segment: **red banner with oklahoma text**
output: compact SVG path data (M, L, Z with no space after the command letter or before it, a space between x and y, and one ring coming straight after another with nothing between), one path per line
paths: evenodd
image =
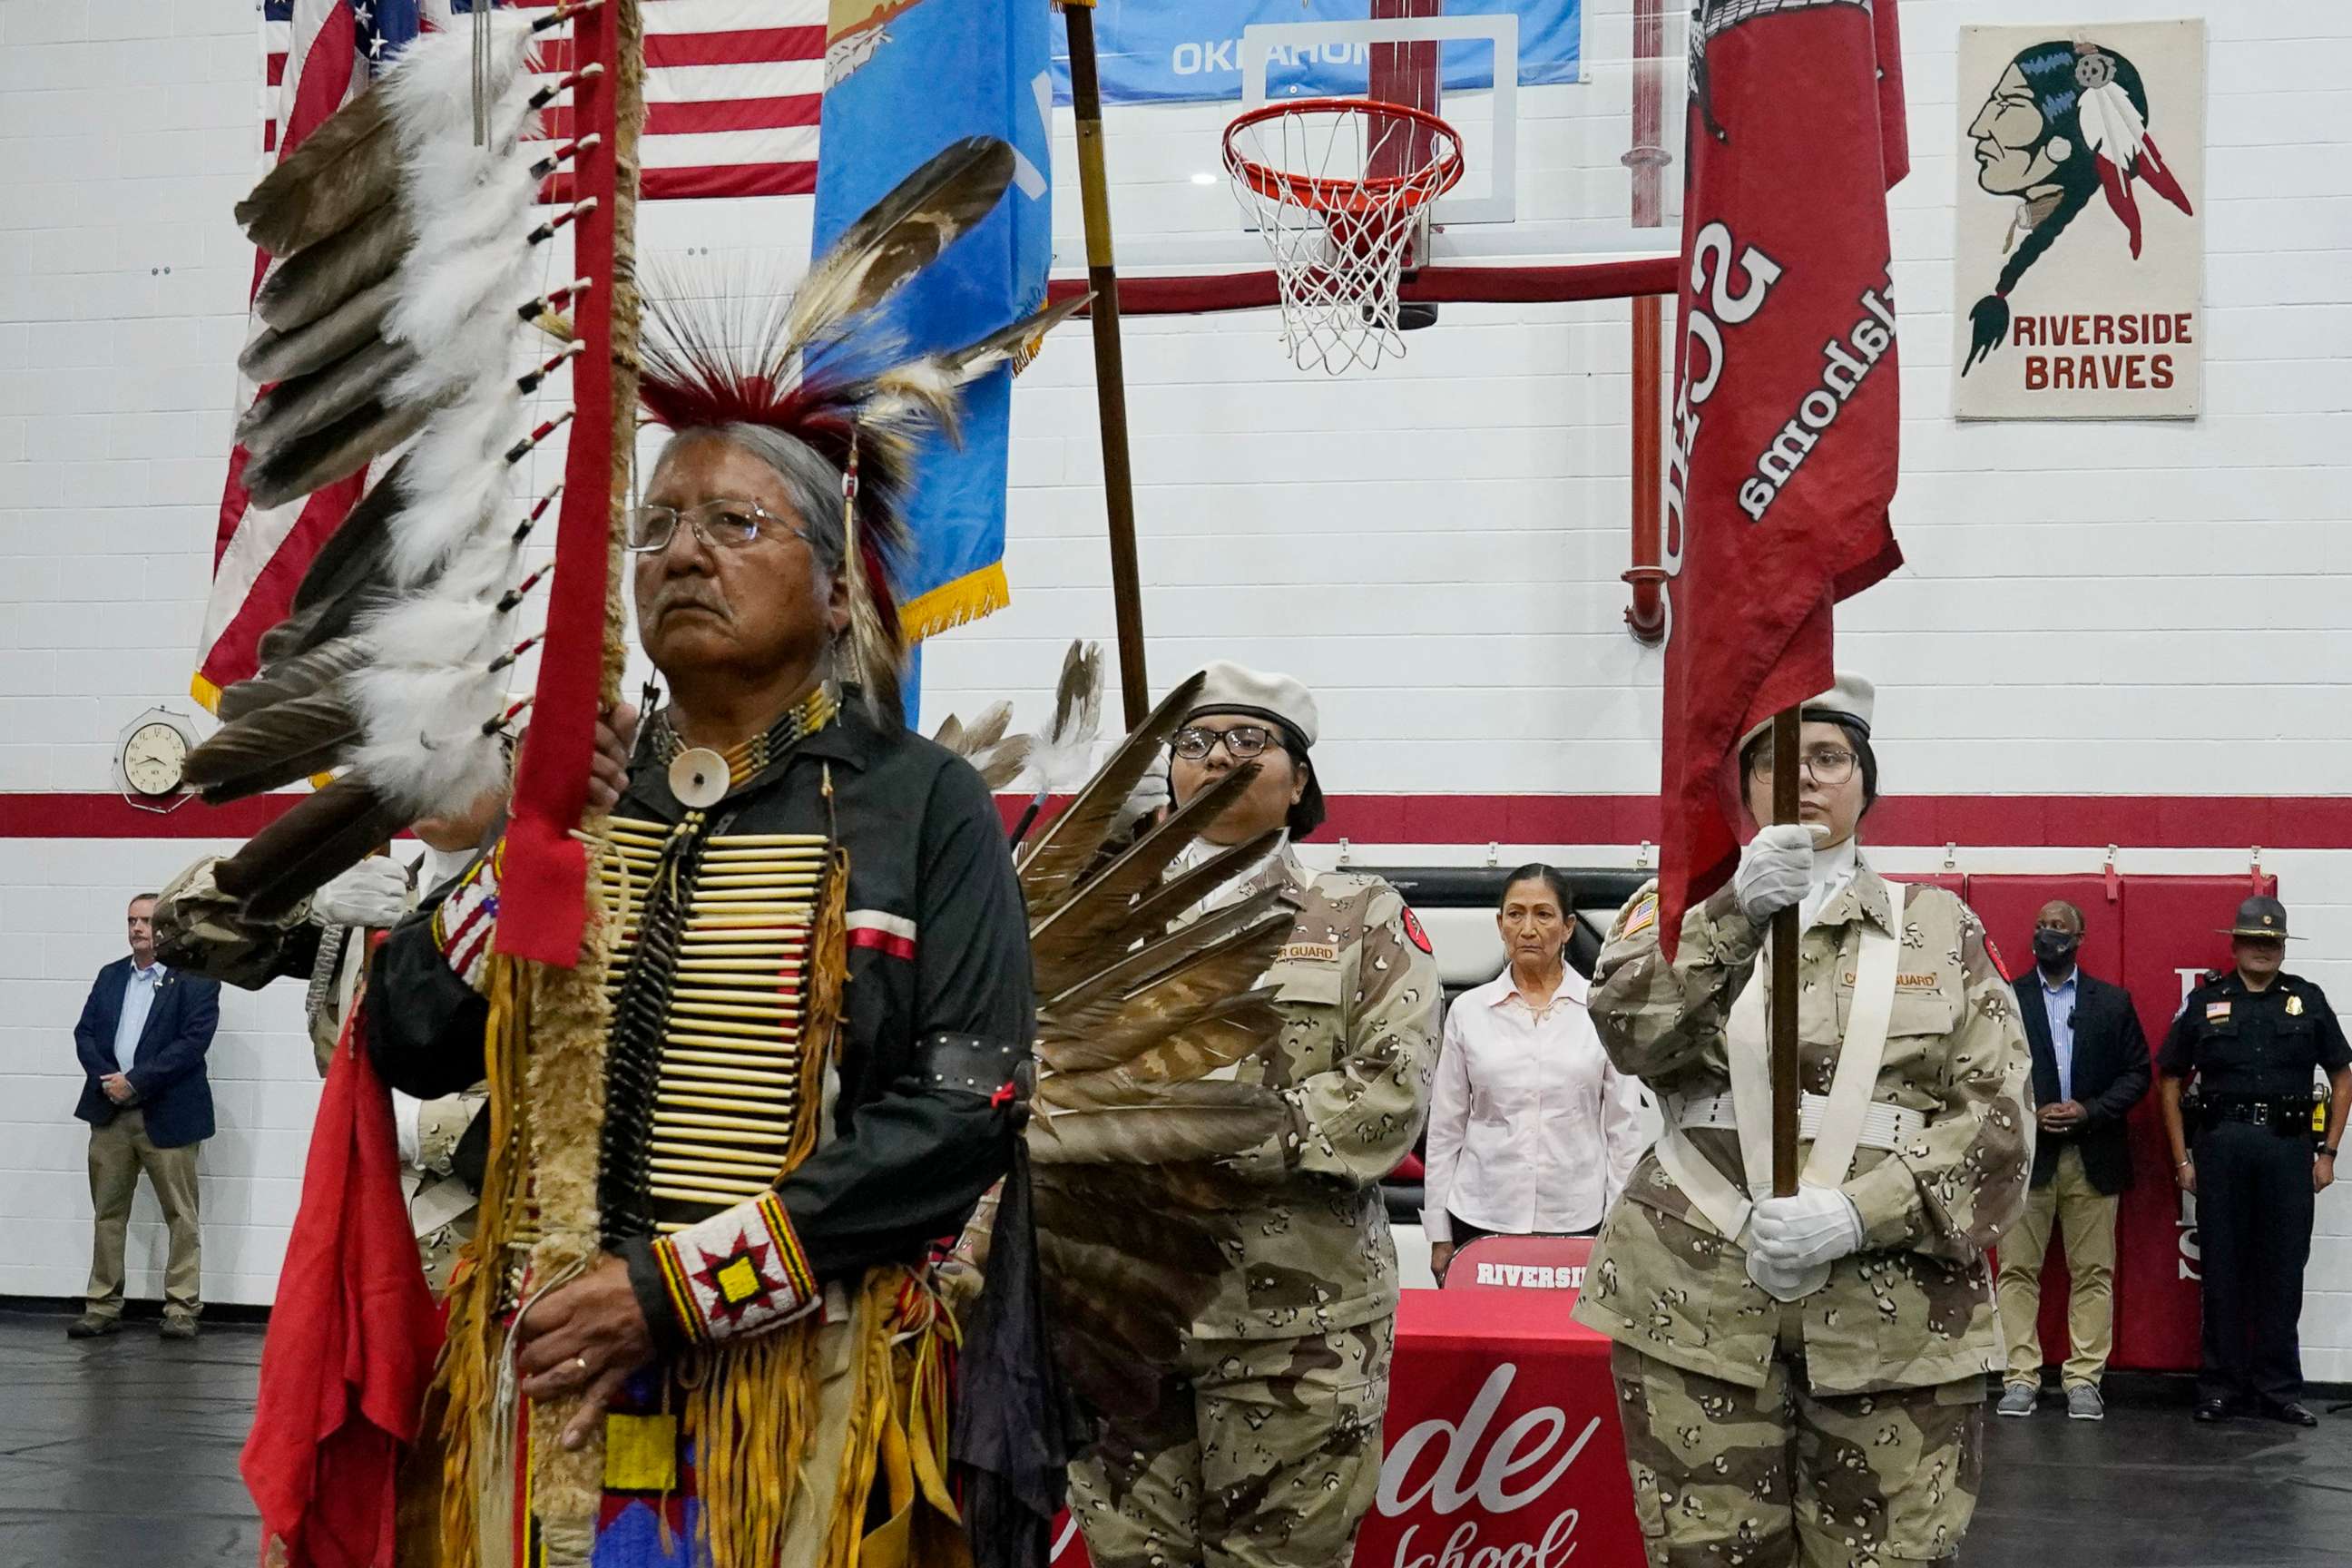
M1901 561L1886 512L1896 484L1900 404L1885 192L1908 170L1894 0L1759 0L1697 9L1689 110L1675 404L1670 426L1664 564L1669 622L1662 732L1662 938L1671 954L1684 908L1721 883L1737 858L1738 839L1726 763L1748 723L1826 689L1833 679L1831 605L1883 577Z

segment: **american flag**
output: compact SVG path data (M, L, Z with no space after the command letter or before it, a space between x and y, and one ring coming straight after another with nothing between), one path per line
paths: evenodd
M807 195L814 191L827 27L828 0L642 0L646 32L647 126L640 154L646 199ZM261 147L272 163L299 142L420 32L436 26L462 25L473 0L264 0L262 30L264 66ZM240 480L247 456L241 447L232 452L216 531L215 576L194 692L209 709L223 687L253 674L259 635L284 616L310 558L359 499L363 482L355 478L283 508L254 509ZM541 62L551 73L566 69L568 44L560 27L544 36ZM549 137L569 136L569 110L560 106L541 117ZM507 0L513 9L548 12L557 0ZM254 280L257 288L268 258L257 255Z

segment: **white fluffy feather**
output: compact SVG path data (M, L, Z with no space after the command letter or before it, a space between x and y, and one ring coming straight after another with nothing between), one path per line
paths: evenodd
M498 717L507 702L502 680L484 664L419 669L371 668L352 682L367 740L352 757L356 771L411 818L457 810L499 782L504 764L497 737L482 733L482 725Z
M506 454L521 433L520 399L511 376L521 324L514 310L532 289L529 212L538 189L521 138L531 131L529 19L516 13L493 13L492 120L488 145L474 144L473 37L469 26L420 37L382 83L403 153L403 196L415 237L385 335L415 349L419 359L389 390L403 401L439 403L413 445L404 481L409 499L393 525L387 573L404 593L364 625L378 656L349 681L365 738L352 758L358 773L411 816L458 808L500 781L504 764L498 737L482 732L507 703L503 674L488 666L522 635L496 604L518 574L517 554L500 510L511 476Z
M420 35L403 51L396 68L387 72L376 89L383 92L404 146L431 145L473 149L474 97L473 24ZM494 101L509 123L520 117L507 106L530 90L524 73L533 36L530 18L516 10L493 10L488 20L492 33L490 85ZM490 143L498 145L496 123Z
M520 397L511 384L502 380L481 384L460 401L432 414L411 452L405 483L410 499L394 523L388 566L394 584L408 585L425 580L483 527L496 505L507 494L509 468L505 454L516 438Z

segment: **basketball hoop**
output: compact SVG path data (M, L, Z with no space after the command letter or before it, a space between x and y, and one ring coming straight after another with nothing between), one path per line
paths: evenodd
M1460 179L1464 167L1460 139L1444 121L1418 108L1370 100L1325 98L1269 104L1237 116L1224 133L1224 163L1244 213L1267 241L1277 279L1286 342L1297 365L1337 374L1352 366L1374 367L1384 353L1403 353L1399 321L1399 288L1403 269L1426 233L1429 205Z

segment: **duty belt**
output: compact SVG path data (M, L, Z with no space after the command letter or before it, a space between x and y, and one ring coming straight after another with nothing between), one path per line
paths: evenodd
M1926 1127L1926 1117L1921 1111L1874 1100L1864 1112L1857 1146L1890 1152L1918 1135ZM1702 1128L1736 1131L1738 1123L1732 1095L1725 1094L1684 1101L1675 1116L1675 1124L1685 1130ZM1801 1099L1800 1142L1816 1141L1829 1101L1827 1097L1806 1092Z
M2283 1135L2309 1134L2313 1130L2313 1100L2308 1094L2300 1097L2285 1096L2275 1099L2257 1099L2240 1097L2213 1097L2206 1100L2203 1108L2208 1122L2227 1121L2263 1126Z

